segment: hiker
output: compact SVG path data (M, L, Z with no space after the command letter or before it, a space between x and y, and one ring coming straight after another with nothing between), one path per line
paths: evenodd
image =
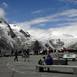
M45 60L45 64L48 65L52 65L53 63L53 59L50 54L48 54L46 59ZM50 71L49 67L47 70Z
M27 49L26 52L26 57L28 60L29 63L30 53L30 49Z
M26 55L26 49L23 50L23 55L24 61L26 61L26 57L27 53Z
M45 57L41 58L38 62L39 65L45 65ZM42 72L44 71L44 68L43 67L39 67L39 71Z
M0 49L0 56L2 56L2 53Z
M30 50L29 49L25 50L27 49L23 50L23 54L24 60L25 62L28 58L28 63L29 61L30 53L29 55Z
M65 61L65 65L68 65L68 59L66 57Z
M15 56L14 61L18 61L18 53L16 49L15 54Z
M47 57L45 61L46 65L52 65L53 63L53 57L52 59L51 55L47 55Z

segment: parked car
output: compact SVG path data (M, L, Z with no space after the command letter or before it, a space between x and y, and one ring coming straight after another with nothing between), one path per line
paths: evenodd
M67 53L63 55L63 58L69 60L75 61L77 57L77 55L74 53Z

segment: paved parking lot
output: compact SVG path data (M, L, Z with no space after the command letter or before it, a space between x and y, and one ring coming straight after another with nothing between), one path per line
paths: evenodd
M13 61L14 57L0 57L0 77L77 77L77 75L64 73L57 73L49 72L51 73L45 72L41 73L36 71L35 69L35 65L36 65L38 60L40 59L41 55L38 56L34 55L36 56L31 56L30 59L29 63L28 61L26 62L25 63L22 57L19 57L19 61L17 62L15 62ZM69 64L72 65L77 65L77 61L74 62L70 61L69 60Z

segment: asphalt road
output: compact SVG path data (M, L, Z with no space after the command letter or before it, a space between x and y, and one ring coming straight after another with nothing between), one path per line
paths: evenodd
M65 73L59 72L60 73L48 72L50 73L46 72L44 72L40 73L42 72L37 72L35 69L35 65L36 65L38 60L39 60L41 56L40 55L38 56L31 56L29 60L29 63L28 61L24 62L24 59L21 57L19 57L19 61L17 62L15 62L13 61L14 57L0 57L0 77L77 77L77 75ZM69 65L77 65L77 61L74 62L70 61L69 60ZM73 71L70 69L61 69L59 70L65 71ZM60 68L57 69L58 71L59 69Z

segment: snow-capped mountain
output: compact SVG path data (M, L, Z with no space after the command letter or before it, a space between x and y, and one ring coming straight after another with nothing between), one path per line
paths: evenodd
M65 31L60 30L62 31L58 30L60 31L58 31L54 29L55 30L42 31L44 30L30 30L29 32L33 37L34 38L40 41L44 44L48 43L51 47L52 47L52 46L49 41L49 40L56 41L57 39L61 39L61 41L65 43L64 44L63 46L65 47L69 47L71 45L75 44L77 42L76 35Z
M3 48L4 46L6 50L8 48L9 50L11 48L21 50L23 46L23 48L25 48L29 45L25 45L31 42L30 40L30 36L28 32L23 31L21 28L19 30L19 27L14 25L10 25L6 22L4 20L0 20L0 40L1 44L0 45L1 49L5 49ZM22 32L20 31L22 30ZM3 43L3 47L2 45ZM26 35L26 36L25 37L25 35ZM10 46L11 47L9 47L9 46ZM8 46L8 47L7 47L7 46Z
M22 48L21 45L25 48L27 47L26 43L27 44L31 45L32 42L37 40L41 42L44 47L45 47L45 44L47 44L51 47L54 48L53 45L53 44L56 45L56 42L59 38L61 41L62 42L65 44L61 47L70 47L76 43L77 41L76 32L75 34L72 32L67 28L67 30L63 29L64 30L60 29L56 29L44 30L36 29L32 29L26 30L29 32L26 32L23 28L22 30L21 26L12 24L11 23L9 28L8 26L9 25L4 22L4 21L0 21L0 38L2 38L2 36L6 38L7 40L7 44L11 43L9 44L13 47L15 47L14 44L16 44L17 45L18 43L18 48L22 49L20 48ZM12 35L8 33L11 33L11 29L13 34L14 32L15 36L14 38L10 36ZM51 40L52 42L53 43L50 42Z

